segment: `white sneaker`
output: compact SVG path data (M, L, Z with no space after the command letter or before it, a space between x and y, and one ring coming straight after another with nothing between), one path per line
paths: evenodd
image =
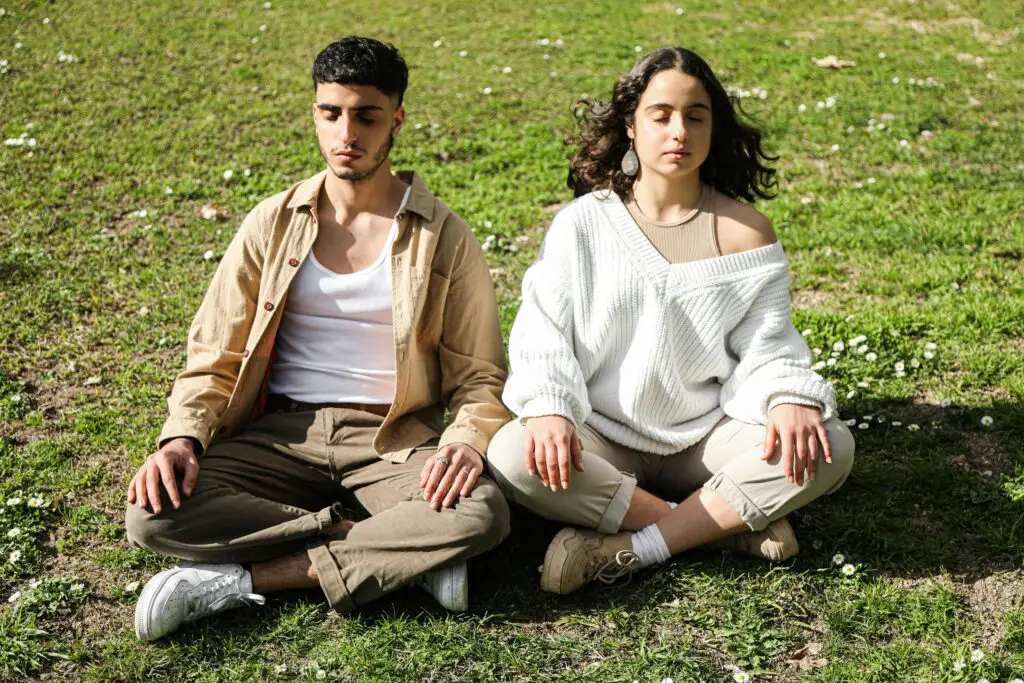
M135 618L135 628L138 638L143 641L155 640L176 630L183 623L189 622L244 605L265 604L265 598L252 592L251 575L239 564L205 564L191 563L186 567L176 567L156 574L145 586L136 605Z
M415 579L415 583L432 595L439 604L447 610L460 612L468 610L469 602L468 579L468 570L465 561L454 565L424 573Z

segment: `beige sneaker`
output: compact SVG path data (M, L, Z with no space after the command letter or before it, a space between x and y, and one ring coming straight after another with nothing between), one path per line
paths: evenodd
M630 532L608 535L593 530L568 527L558 532L551 542L546 552L541 578L541 588L546 591L561 594L567 594L577 590L594 579L609 583L639 568L639 559L633 552Z
M780 562L795 556L799 551L799 546L794 532L786 517L772 522L762 531L749 531L731 536L711 544L714 547L733 551L765 559L774 562Z

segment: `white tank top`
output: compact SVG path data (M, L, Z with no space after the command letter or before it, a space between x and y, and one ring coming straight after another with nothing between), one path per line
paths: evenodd
M397 234L397 222L393 222L383 251L369 268L348 274L335 273L321 264L311 249L291 284L276 341L276 356L268 386L270 393L286 395L296 401L312 403L349 403L388 404L394 401L396 373L392 310L391 265L392 246ZM403 210L412 186L405 191L399 211Z

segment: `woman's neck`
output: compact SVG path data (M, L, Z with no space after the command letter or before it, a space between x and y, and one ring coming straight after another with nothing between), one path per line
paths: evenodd
M681 218L695 209L700 199L701 190L699 172L695 171L682 178L670 179L664 176L653 174L642 175L633 185L633 198L642 213L651 219L661 222L669 222Z

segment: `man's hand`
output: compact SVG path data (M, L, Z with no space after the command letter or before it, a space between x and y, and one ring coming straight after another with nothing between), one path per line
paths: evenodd
M531 476L538 475L544 485L557 493L560 484L562 489L569 489L571 466L578 472L583 472L582 450L576 429L568 419L560 416L546 416L527 419L526 426L528 434L524 456Z
M804 469L811 481L816 477L816 463L819 440L823 448L824 459L828 463L832 463L831 448L820 410L814 407L792 404L779 404L770 411L762 459L767 461L774 455L777 440L781 448L783 466L787 481L802 485L804 481Z
M465 443L453 443L439 450L437 454L428 459L422 470L420 487L424 490L424 499L428 501L433 509L438 510L442 507L450 508L459 496L469 496L484 468L483 456Z
M182 487L185 497L190 496L194 489L199 470L199 464L195 455L193 443L187 438L176 438L168 442L156 452L150 455L129 484L127 498L128 504L136 504L143 509L151 507L154 514L159 514L162 509L161 505L160 486L162 481L175 510L180 507L181 499L177 488L175 472L184 472Z

